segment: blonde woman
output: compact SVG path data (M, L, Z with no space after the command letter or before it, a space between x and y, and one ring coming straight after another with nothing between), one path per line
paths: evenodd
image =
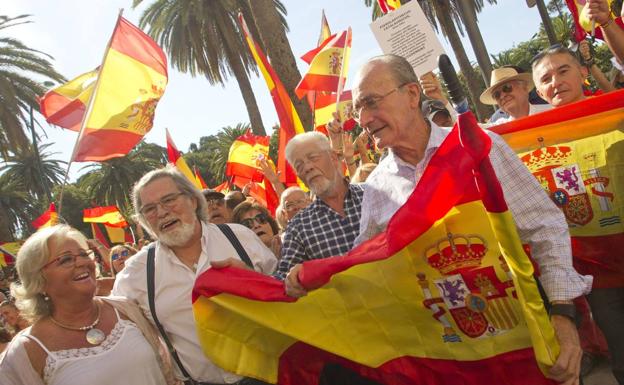
M4 384L13 385L21 384L26 385L85 384L98 385L119 383L161 385L173 383L168 356L160 356L161 347L157 335L143 316L139 308L122 298L105 298L93 297L96 289L95 266L92 250L88 248L86 239L80 232L66 225L58 225L38 231L24 243L17 256L16 267L21 284L12 284L12 292L23 317L32 322L32 326L23 330L13 339L0 359L0 370Z

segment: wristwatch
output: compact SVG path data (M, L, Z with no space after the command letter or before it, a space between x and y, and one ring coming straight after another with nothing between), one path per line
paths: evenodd
M574 304L552 304L549 312L549 316L558 315L566 317L570 319L574 324L578 325L580 320L577 314L576 308Z

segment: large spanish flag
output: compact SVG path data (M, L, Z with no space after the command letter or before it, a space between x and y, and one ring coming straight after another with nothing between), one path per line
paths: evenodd
M340 33L333 35L328 38L319 46L308 52L301 57L304 61L310 64L308 71L296 87L295 92L300 99L309 91L342 92L341 85L344 85L345 79L348 72L348 66L351 43L351 27Z
M101 161L125 155L133 148L152 127L156 105L163 94L167 83L167 62L164 52L149 36L120 16L118 20L96 82L91 106L84 120L84 127L80 133L77 146L73 155L73 161Z
M197 178L194 172L190 168L182 156L180 152L177 148L170 135L168 129L166 129L167 154L169 162L175 165L177 169L189 179L197 188L201 190L203 188L200 181Z
M97 79L98 69L82 74L66 83L49 91L39 100L41 113L45 117L47 122L58 126L78 132L88 104L94 89L94 85Z
M290 139L297 134L305 132L303 126L296 110L285 88L258 44L253 39L249 31L245 21L241 13L239 13L239 21L249 48L268 86L278 117L280 124L278 152L277 167L279 174L280 181L288 185L297 184L297 179L296 174L288 163L285 157L285 146Z
M624 89L599 96L491 128L502 135L508 143L517 153L565 215L570 227L575 268L582 274L594 275L594 288L622 287L624 280L624 254L613 250L620 250L624 244L624 225L622 221L624 214Z
M316 93L314 100L314 110L315 130L326 133L326 124L333 120L333 113L338 112L345 131L350 131L355 127L356 123L353 117L353 108L352 95L350 90L344 91L338 101L339 105L336 107L337 97L336 93Z
M49 208L43 214L33 221L31 223L34 228L37 229L54 226L58 223L58 214L54 202L51 202Z
M207 270L196 280L193 295L194 311L198 334L204 353L224 369L273 383L305 385L317 383L319 372L327 362L339 363L383 384L463 384L554 384L542 374L556 359L559 348L533 277L533 267L522 246L488 156L491 140L478 126L471 112L460 116L457 125L432 158L413 194L391 220L386 231L342 256L305 262L299 277L304 286L313 290L297 300L285 295L283 283L255 272L233 268Z

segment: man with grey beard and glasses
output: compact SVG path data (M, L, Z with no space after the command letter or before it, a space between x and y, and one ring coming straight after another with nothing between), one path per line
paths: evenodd
M299 297L307 294L296 277L303 261L324 258L343 254L350 250L359 231L360 212L363 193L363 185L349 184L342 173L342 167L337 155L333 152L329 140L322 134L315 131L294 136L287 145L285 151L287 160L293 167L299 177L316 197L314 201L290 220L284 234L281 259L275 276L284 281L287 294L294 297Z
M207 222L206 202L201 192L192 185L190 181L173 166L169 166L147 173L133 187L133 202L136 218L156 241L148 247L144 248L126 263L125 268L117 275L112 294L136 301L149 321L159 329L164 339L169 341L175 351L174 359L178 377L186 383L213 384L260 384L261 382L224 371L204 356L198 339L193 315L191 294L195 280L209 268L229 266L246 267L234 246L226 234L227 230ZM228 235L238 240L242 246L255 270L267 274L272 273L278 260L251 229L237 224L224 225L232 231ZM149 305L148 280L152 285L153 308ZM153 269L147 266L153 260Z

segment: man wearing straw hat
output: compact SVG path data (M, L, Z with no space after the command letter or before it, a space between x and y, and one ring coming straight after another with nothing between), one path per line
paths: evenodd
M491 86L484 91L480 97L480 101L485 104L494 105L499 105L502 110L510 116L496 120L496 124L504 123L551 109L552 107L547 104L531 104L529 100L529 93L534 86L531 74L523 71L519 68L514 66L505 66L493 70L491 74Z

